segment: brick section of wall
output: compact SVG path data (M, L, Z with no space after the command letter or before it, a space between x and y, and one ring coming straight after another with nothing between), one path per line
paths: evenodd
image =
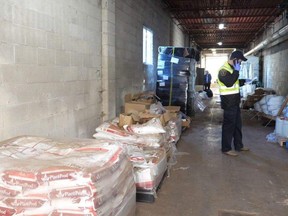
M72 137L84 137L91 138L96 126L101 122L102 103L101 68L101 1L96 0L66 1L51 0L47 1L29 0L22 1L6 0L0 0L0 109L0 140L24 134L45 136Z

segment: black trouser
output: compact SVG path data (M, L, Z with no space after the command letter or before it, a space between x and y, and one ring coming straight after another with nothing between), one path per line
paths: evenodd
M204 83L204 90L210 89L210 87L211 83Z
M233 140L235 150L238 151L242 148L243 148L242 137L242 124L240 107L238 106L233 106L228 108L224 109L223 119L222 130L222 152L226 152L232 150L231 145Z

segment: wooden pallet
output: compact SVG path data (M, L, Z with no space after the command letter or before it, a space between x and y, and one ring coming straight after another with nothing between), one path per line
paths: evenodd
M278 144L282 147L284 146L285 148L285 145L287 149L288 147L287 142L288 144L288 138L284 137L278 137L277 140Z

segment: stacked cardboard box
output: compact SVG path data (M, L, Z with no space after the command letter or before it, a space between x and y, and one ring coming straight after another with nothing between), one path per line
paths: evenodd
M146 93L142 92L144 93L130 94L126 94L124 98L125 102L124 108L124 112L127 114L144 111L148 109L149 109L151 104L155 103L156 99L154 94L152 93Z

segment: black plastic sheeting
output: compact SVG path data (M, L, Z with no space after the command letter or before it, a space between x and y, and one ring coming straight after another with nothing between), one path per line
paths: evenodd
M187 109L189 109L188 97L188 93L190 70L190 64L191 58L197 61L199 60L199 52L193 48L181 47L164 47L162 46L158 48L157 79L156 93L159 98L164 106L181 106L180 110L187 115Z

